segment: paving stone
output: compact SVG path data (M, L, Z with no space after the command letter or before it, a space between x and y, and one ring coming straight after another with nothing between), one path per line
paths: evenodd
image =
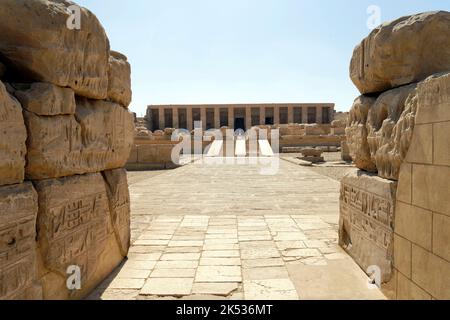
M196 260L200 259L200 253L166 253L162 255L160 259L162 261L187 261Z
M298 232L274 232L276 233L272 233L274 241L281 241L300 240L307 240L307 238L304 233Z
M124 263L123 268L127 268L143 270L149 270L154 268L157 262L158 261L144 260L128 260Z
M153 261L158 261L162 254L162 252L157 252L155 253L130 253L128 254L128 258L129 260L144 261L150 260Z
M200 266L240 266L241 264L241 259L239 258L201 258L200 261Z
M227 258L240 257L240 253L239 250L217 250L213 251L203 251L202 256L202 258L211 258L216 257Z
M203 250L207 251L226 250L238 250L239 248L239 244L235 243L237 244L205 244L203 248Z
M205 245L209 245L211 244L215 245L216 244L237 244L238 242L238 240L236 239L206 239L205 241Z
M185 269L196 268L198 267L199 261L198 260L192 261L160 261L156 263L155 268L156 269Z
M278 241L275 243L277 247L280 251L283 251L287 249L299 249L306 248L306 246L303 241L302 241L296 240L298 241Z
M148 233L144 233L137 239L142 240L170 240L173 236L173 234L162 234Z
M239 266L199 266L197 270L195 281L198 282L242 282L241 269Z
M145 281L144 279L124 278L115 278L111 283L108 288L111 289L141 289L144 285Z
M263 248L249 248L241 249L241 258L246 260L255 259L276 258L277 258L281 257L280 252L275 248L261 247Z
M269 279L267 280L248 280L244 281L244 295L246 300L298 300L299 298L296 290L294 285L291 280L287 279Z
M134 243L134 245L143 246L157 246L166 245L168 244L170 240L136 240Z
M323 255L316 249L286 249L288 250L284 250L282 253L284 257L297 257L302 258L315 257L319 257Z
M161 253L164 251L165 247L166 246L140 246L132 245L129 250L129 253Z
M270 240L273 238L269 235L246 235L244 236L239 236L239 241L257 241Z
M266 267L284 266L284 263L282 259L278 258L272 258L268 259L260 259L242 260L242 267L245 268Z
M149 278L140 292L141 295L147 295L170 296L183 296L191 294L194 278Z
M230 295L236 290L240 287L238 283L194 283L192 292L195 294L203 294L223 296L226 297Z
M286 268L284 267L263 267L249 268L245 268L242 270L243 274L243 280L256 280L279 279L289 279L289 275Z
M305 240L304 242L307 247L310 248L324 248L328 246L329 245L325 242L320 240Z
M150 274L150 278L193 278L195 277L196 269L192 268L194 269L156 269Z
M202 242L204 241L175 241L173 240L169 242L168 246L171 247L202 247L204 243Z
M117 274L117 278L134 279L146 279L150 276L151 270L135 269L128 268L124 268Z
M168 247L165 251L165 253L199 253L202 251L202 247Z

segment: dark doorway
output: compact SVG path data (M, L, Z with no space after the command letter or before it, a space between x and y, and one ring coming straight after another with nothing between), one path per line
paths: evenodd
M234 129L236 130L241 129L245 131L246 130L245 125L245 119L243 118L235 118Z
M274 118L272 117L266 117L265 122L266 125L273 125L274 123Z

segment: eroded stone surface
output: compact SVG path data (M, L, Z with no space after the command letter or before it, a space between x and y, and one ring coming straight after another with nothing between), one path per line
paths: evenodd
M111 51L109 59L109 70L108 74L109 78L108 89L108 99L120 104L127 108L131 101L132 96L131 85L131 68L126 56L115 51Z
M49 83L42 83L38 82L30 85L14 85L17 90L15 90L14 94L21 104L23 108L30 112L43 116L55 116L53 115L75 114L76 104L74 91L69 88L62 88Z
M37 194L31 183L27 182L26 183L0 187L0 300L9 299L38 299L42 298L42 293L37 279L36 264L36 249L35 245L36 229L36 219L38 208L38 199Z
M9 69L14 70L16 75L21 78L30 78L36 81L49 82L62 87L71 87L77 94L96 99L103 99L107 98L108 79L109 41L103 28L95 16L83 7L81 11L82 30L71 29L67 27L71 12L68 7L74 4L70 1L61 0L4 0L0 9L0 32L3 36L0 45L0 51Z
M0 83L0 185L19 183L23 181L25 173L25 161L26 147L25 142L27 138L27 133L22 113L21 107L17 100L10 96L1 80Z
M406 84L420 81L435 73L446 71L450 70L450 13L445 11L428 12L400 18L391 22L385 23L375 29L355 48L351 62L350 75L352 80L362 94L380 92Z
M365 173L362 171L356 170L344 176L341 186L339 231L339 243L355 260L360 265L363 270L367 270L371 266L379 266L381 273L381 281L388 282L391 278L392 273L393 251L393 241L395 204L397 184L396 182L380 178L376 176Z
M35 183L39 198L39 212L37 221L38 239L38 246L42 261L39 271L44 291L44 298L48 299L75 298L80 297L87 293L109 274L120 262L123 257L119 249L112 225L110 216L107 193L104 180L100 174L88 174L81 176L75 176L66 178L40 181ZM82 289L78 291L69 291L66 286L66 274L67 268L72 265L79 266L81 270Z
M27 178L37 180L62 177L77 174L91 173L123 167L127 160L133 143L133 119L132 114L122 107L113 103L79 98L77 102L76 115L62 115L50 117L40 116L27 111L24 112L26 124L29 132L26 174Z

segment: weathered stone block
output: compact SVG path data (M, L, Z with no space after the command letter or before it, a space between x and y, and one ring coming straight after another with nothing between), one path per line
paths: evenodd
M395 217L395 233L419 245L428 250L431 250L432 232L432 212L424 209L400 202L397 202Z
M411 143L414 147L409 149L406 158L407 162L417 163L432 164L433 160L433 124L423 124L421 125L415 125L414 131Z
M22 105L22 107L30 112L43 116L49 116L71 114L75 114L76 107L74 91L68 88L62 88L49 83L34 83L30 85L15 85L19 88L13 93Z
M61 87L71 87L79 95L97 99L103 99L107 98L108 79L109 41L103 28L95 16L91 12L84 8L80 10L82 26L81 30L71 29L67 27L71 12L68 8L74 2L63 0L3 0L0 9L0 33L2 37L0 44L0 52L4 58L9 71L13 70L16 77L52 83Z
M450 73L443 73L441 74L437 74L430 77L418 84L418 104L420 107L417 112L416 120L416 124L423 124L441 121L450 121Z
M446 300L450 299L450 263L447 261L438 257L418 246L413 245L412 252L412 281L432 295L435 299Z
M383 179L376 176L365 173L363 171L355 170L346 175L342 180L341 185L340 208L339 235L339 243L355 260L365 271L371 266L378 266L381 270L382 282L388 282L391 278L392 272L393 250L395 199L397 184L393 181Z
M428 12L400 18L383 24L377 28L355 48L350 67L350 77L362 94L380 92L409 83L420 81L433 74L450 70L450 13L445 11L438 12Z
M370 150L367 139L368 132L366 127L369 110L376 100L375 98L363 96L359 96L354 102L349 114L349 123L346 129L346 139L351 157L358 168L371 172L376 172L376 166L371 157Z
M409 279L400 273L398 273L397 288L397 300L430 300L432 299L431 295L430 295L415 284Z
M401 164L405 158L408 151L413 134L417 106L416 101L416 85L408 85L388 91L379 96L376 101L369 110L367 122L367 139L372 160L376 165L379 177L388 179L397 180Z
M128 254L128 250L130 246L130 198L127 179L127 173L125 169L118 169L105 171L102 173L106 183L106 190L107 192L113 228L118 241L118 244L122 255L125 256Z
M404 162L401 166L399 177L397 193L397 200L401 201L405 203L411 203L412 201L412 165L408 163Z
M44 299L58 299L79 298L88 293L118 265L123 257L119 249L112 224L107 193L104 180L100 174L88 174L86 175L40 181L35 183L39 198L39 210L37 222L38 238L38 247L42 261L39 264L39 276L42 282ZM69 290L66 285L67 270L69 266L78 266L81 271L81 290Z
M125 107L128 107L130 103L132 98L131 83L131 68L126 56L115 51L111 51L109 59L109 70L108 74L109 78L108 91L108 97L110 100L120 104Z
M31 183L27 182L26 183L0 187L0 300L9 299L39 299L43 297L40 295L39 286L36 282L37 277L36 268L36 247L35 243L36 233L36 220L38 209L38 197Z
M27 138L27 133L22 113L21 107L17 100L10 96L2 82L0 82L0 185L5 185L19 183L23 182L25 171L25 161L26 147L25 142Z
M395 234L394 241L394 265L396 269L408 277L411 277L412 245L410 241L399 236Z
M78 99L76 113L75 115L45 116L39 116L33 113L24 111L26 123L29 132L26 174L28 179L38 180L68 176L76 174L92 173L110 169L120 168L124 166L129 156L133 142L134 127L132 114L122 107L116 104L103 101L83 99Z
M446 122L438 123L433 124L433 141L432 145L434 150L434 164L439 165L443 165L450 166L450 145L449 141L450 129L450 121ZM450 109L450 102L448 106Z
M450 189L449 187L450 167L433 166L423 165L413 165L413 186L412 191L413 205L424 208L428 208L430 210L450 216Z
M450 261L450 216L447 216L439 214L433 214L433 253L449 261Z

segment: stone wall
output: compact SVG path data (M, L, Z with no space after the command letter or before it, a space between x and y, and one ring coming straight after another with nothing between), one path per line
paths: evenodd
M130 65L124 55L110 51L108 38L96 17L86 9L81 9L82 21L81 30L71 30L65 25L70 13L67 8L72 2L51 0L3 0L0 8L0 113L0 299L77 299L86 295L111 273L128 253L130 234L130 203L126 172L123 168L129 156L133 141L133 116L127 109L131 99ZM79 267L81 289L68 289L67 282L71 266Z
M400 299L450 299L450 205L449 201L450 151L448 140L450 133L450 62L448 53L450 49L450 12L439 11L419 14L398 19L384 24L377 28L355 48L350 69L350 77L363 95L356 99L349 114L346 136L350 154L360 171L354 176L349 175L342 180L340 228L340 243L367 273L375 266L380 269L382 282L389 297Z

